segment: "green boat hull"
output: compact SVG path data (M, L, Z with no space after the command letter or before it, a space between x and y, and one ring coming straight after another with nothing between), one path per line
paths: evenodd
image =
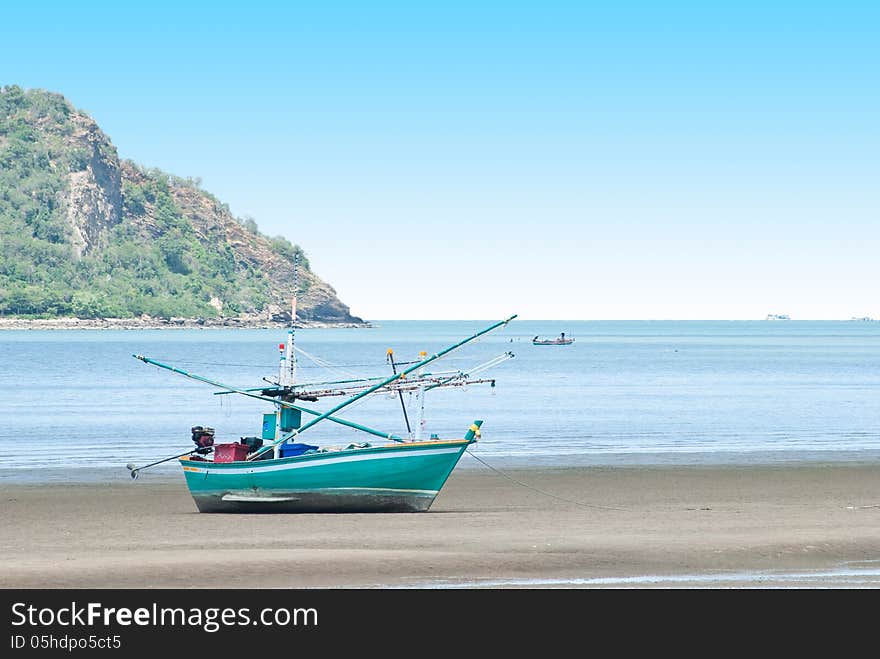
M180 459L188 487L200 512L270 512L423 512L428 510L472 439L424 442L308 454L289 458L223 463Z

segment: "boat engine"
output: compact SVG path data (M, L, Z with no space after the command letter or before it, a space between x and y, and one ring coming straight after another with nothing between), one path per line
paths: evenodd
M196 444L197 448L196 452L202 454L211 453L214 440L215 429L208 427L196 426L191 428L192 436L192 441Z

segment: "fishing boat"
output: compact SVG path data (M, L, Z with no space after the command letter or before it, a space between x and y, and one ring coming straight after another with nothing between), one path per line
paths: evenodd
M212 380L141 355L132 355L140 361L219 388L218 395L236 394L273 404L274 411L263 414L261 435L226 444L214 444L214 428L199 426L190 428L197 448L141 467L127 465L134 480L143 469L177 458L199 512L427 512L466 449L479 439L482 420L475 420L459 438L424 437L424 395L432 389L494 383L494 379L475 379L471 377L514 356L510 351L467 370L428 372L425 367L486 334L504 326L517 316L510 316L430 356L421 352L417 361L397 364L390 349L386 355L393 373L386 376L297 384L293 320L288 331L288 341L280 346L278 378L267 386L243 389ZM407 429L406 437L379 430L339 417L336 413L366 397L396 392L402 406ZM365 442L334 446L301 443L301 435L321 422L330 422L367 433L383 441L376 445ZM322 413L300 403L341 395L346 399ZM418 423L412 428L403 399L404 391L415 395L419 414ZM315 417L303 424L303 414Z
M542 339L538 336L535 336L532 340L532 344L538 346L570 345L576 340L570 337L566 337L564 331L560 336L552 339Z

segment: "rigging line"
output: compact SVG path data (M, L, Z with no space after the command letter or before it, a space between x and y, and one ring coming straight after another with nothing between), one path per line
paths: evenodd
M486 362L475 366L462 373L467 377L478 374L510 359L514 358L514 354L511 352L507 352Z
M482 459L475 455L470 450L466 450L466 453L494 472L521 486L549 497L577 505L582 507L629 512L631 512L627 509L593 504L589 504L559 496L539 489L518 480L490 465Z
M342 402L298 428L286 433L269 445L265 446L248 456L249 461L257 459L268 450L278 451L278 446L301 434L342 409L363 398L405 377L411 373L461 348L467 344L484 335L506 325L518 316L514 314L481 330L475 334L441 350L433 355L424 359L413 366L376 384L371 388L357 394ZM137 356L141 359L147 361L143 356ZM194 376L187 374L189 378Z
M380 368L379 364L374 362L368 363L337 364L311 354L307 352L299 347L295 347L294 350L314 362L318 367L325 368L329 370L337 370L344 373L350 377L357 377L352 373L347 373L343 370L345 366L349 368L356 367L369 367ZM465 358L452 356L444 356L442 359L453 362L462 360ZM416 361L395 362L397 366L416 364L420 362ZM482 339L476 339L473 343L480 343ZM457 371L448 371L451 372L461 372L460 369Z
M298 347L295 347L295 351L304 355L314 362L317 366L307 366L299 368L340 368L344 367L351 368L355 367L362 368L373 367L371 368L381 369L383 364L379 362L334 364L310 354ZM270 369L274 367L270 364L250 364L223 362L209 362L189 360L177 360L176 363L194 365L227 366L234 367L251 368ZM447 361L463 361L462 357L443 357ZM415 361L408 361L404 362L395 362L399 366L407 365L419 363Z
M326 366L334 366L335 364L327 360L312 354L299 347L296 347L296 351L310 359L316 363Z
M323 367L333 372L340 373L349 377L357 377L357 375L348 371L323 359L309 353L298 347L294 347L295 351L301 354L319 366Z
M195 365L222 366L244 368L257 368L265 370L270 370L273 365L261 364L244 364L220 362L204 362L185 360L178 360L175 362L180 364ZM302 368L323 368L318 366L306 366ZM374 366L379 367L377 364L366 364L362 366Z
M195 365L228 366L235 367L269 369L274 367L270 364L251 364L220 362L208 362L188 360L176 360L176 363L182 364ZM316 366L305 366L305 368L316 368L349 367L370 367L378 369L382 368L383 364L379 362L365 363L342 364L336 365L319 359L315 360ZM418 362L396 362L398 366L415 363ZM300 348L295 348L296 352L300 352ZM311 359L312 355L306 355Z
M255 368L266 369L271 367L264 364L259 365L255 364L224 363L216 362L203 362L184 360L177 360L177 363L192 365L202 365L225 366L248 368Z

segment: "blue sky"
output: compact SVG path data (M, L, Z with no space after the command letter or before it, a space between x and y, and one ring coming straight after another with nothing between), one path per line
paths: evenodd
M251 215L268 234L282 234L305 248L317 273L332 283L354 313L369 318L495 318L517 313L526 318L595 319L656 318L762 318L768 313L788 313L796 318L880 317L880 38L880 4L872 2L609 2L276 3L257 0L246 3L95 2L6 4L0 24L0 82L59 91L96 118L124 156L181 176L197 176L239 216Z

